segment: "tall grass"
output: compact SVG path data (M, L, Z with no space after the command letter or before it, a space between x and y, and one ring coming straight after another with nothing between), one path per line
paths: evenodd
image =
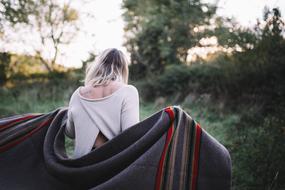
M68 106L69 99L73 92L77 88L78 83L71 81L65 81L65 83L56 83L52 82L40 83L35 83L31 84L23 83L19 86L11 88L0 88L0 117L3 117L16 114L31 113L46 113L58 108ZM225 143L227 142L224 135L224 130L238 122L239 116L230 114L226 115L216 110L211 110L208 105L204 105L203 101L198 101L195 103L191 103L186 100L180 106L190 115L201 124L202 127L219 140ZM140 106L140 120L143 120L164 107L172 104L170 101L166 102L157 106L152 102L141 101ZM71 156L73 148L73 141L67 138L66 143L67 153Z

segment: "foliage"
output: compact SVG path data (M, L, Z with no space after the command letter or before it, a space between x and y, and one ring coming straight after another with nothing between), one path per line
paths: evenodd
M1 0L0 3L2 9L0 12L0 21L1 19L0 26L1 26L0 30L3 30L3 22L8 22L8 23L13 25L17 23L28 23L28 15L32 12L34 8L34 4L33 0Z
M189 0L177 1L173 1L149 0L145 1L123 0L123 8L125 8L124 18L127 23L125 28L127 40L126 45L129 52L131 52L131 62L135 65L143 65L136 67L144 68L144 74L150 75L163 72L166 65L185 62L187 55L187 51L198 43L199 39L197 34L192 30L197 26L209 24L209 20L215 12L216 8L215 6L203 3L199 0L187 1Z
M29 41L23 43L32 47L35 55L47 69L50 72L54 70L57 59L61 49L62 49L63 45L69 44L77 33L78 29L77 25L78 15L77 11L71 7L69 3L62 3L57 0L43 0L39 1L35 0L20 0L16 1L2 0L0 2L4 9L0 14L1 20L2 29L4 34L2 37L2 41L10 40L9 32L13 31L18 33L22 31L29 35L32 34L36 45Z
M167 66L162 74L146 78L145 80L141 80L137 83L144 98L152 101L156 98L162 96L167 97L172 104L182 102L187 111L197 113L197 107L201 107L197 117L215 137L218 137L230 151L233 163L233 189L243 189L247 190L260 189L285 189L285 176L284 174L285 162L283 158L285 156L284 145L285 134L284 130L285 122L285 103L284 99L285 93L285 54L284 23L278 9L274 9L271 11L267 10L265 13L264 27L258 26L255 30L253 44L252 48L245 48L240 52L233 52L232 54L220 53L215 56L210 60L206 60L190 66L180 65ZM174 98L180 94L180 98ZM217 109L212 109L213 105Z
M22 75L11 78L6 84L6 85L0 88L0 96L1 100L0 105L0 117L16 114L31 112L48 112L59 107L68 105L68 101L73 91L80 85L80 81L81 75L78 75L77 71L71 71L62 73L56 72L29 75L31 76L24 76Z
M217 17L213 19L214 23L214 27L206 28L206 32L203 33L203 37L210 37L214 36L217 38L218 42L219 45L225 48L230 48L236 51L238 47L242 49L240 50L248 50L253 48L256 44L258 39L257 38L256 33L253 29L241 26L238 22L236 22L234 18Z
M179 93L184 92L183 94L185 97L185 94L189 93L187 90L188 86L188 82L191 76L190 77L189 71L190 71L188 67L184 65L168 65L165 70L164 73L158 76L149 78L145 81L141 83L137 83L137 84L143 91L142 96L147 100L154 100L155 97L160 97L158 96L166 97Z
M0 53L0 72L1 86L11 82L12 81L16 79L27 80L32 79L36 77L43 77L61 74L68 71L68 69L60 65L55 65L54 67L55 71L53 72L48 72L44 66L43 68L43 66L40 59L34 56L25 55L21 55L8 53Z
M7 76L7 72L9 65L11 57L12 56L8 53L0 53L0 86L4 85L8 77Z
M284 173L285 163L283 158L285 154L284 143L285 134L284 129L285 124L284 117L285 104L284 100L285 90L284 85L285 57L283 52L285 51L285 40L281 33L284 31L284 25L280 13L278 9L273 9L273 11L265 11L265 16L266 26L260 32L261 36L256 48L249 52L246 52L239 56L239 60L247 60L247 64L251 67L252 73L251 78L247 79L246 89L244 91L252 96L255 103L251 103L251 108L244 112L241 118L243 121L227 134L232 134L232 144L231 148L233 159L239 163L234 167L234 174L237 174L233 181L238 189L283 189L285 186L284 181L285 177Z
M282 189L285 187L284 180L284 172L285 164L283 158L285 154L284 147L284 114L280 113L276 116L268 113L268 116L262 117L256 113L258 112L250 110L248 113L244 112L241 118L241 122L232 130L227 132L226 134L231 134L232 142L229 147L232 154L232 158L235 164L233 168L234 178L233 182L235 189ZM254 116L249 114L254 114Z

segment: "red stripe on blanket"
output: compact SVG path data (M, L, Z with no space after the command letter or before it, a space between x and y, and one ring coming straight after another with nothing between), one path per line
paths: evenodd
M155 189L158 190L161 188L161 184L163 167L165 159L166 153L166 151L169 145L170 141L171 140L174 129L173 122L174 118L174 114L173 110L169 107L168 106L165 110L168 114L170 117L171 123L171 127L168 129L165 143L162 154L160 159L158 168L156 178L156 182Z
M42 122L41 123L39 126L28 133L26 135L22 136L19 138L5 145L0 147L0 153L8 150L16 145L20 143L31 136L45 126L49 124L52 120L52 118L50 118Z
M192 179L191 190L196 190L197 186L198 169L199 163L199 156L200 148L201 132L202 132L201 128L199 124L197 124L196 127L196 139L194 153L194 161L192 173Z
M4 125L0 125L0 132L3 131L3 130L8 128L14 125L15 124L16 124L22 121L31 119L38 116L39 115L27 115L27 116L12 120L12 121L7 123Z
M165 108L165 110L168 114L170 118L171 122L173 122L174 118L174 112L172 107L169 107Z

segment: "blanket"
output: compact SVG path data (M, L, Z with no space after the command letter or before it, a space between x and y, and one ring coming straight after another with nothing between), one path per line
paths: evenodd
M0 119L0 190L39 190L57 190L87 189L96 190L157 190L161 189L170 190L229 190L231 186L231 160L227 149L210 135L194 120L178 106L170 106L159 111L142 121L126 130L100 147L81 157L76 159L69 158L66 152L64 131L66 124L67 108L59 108L49 113L39 114L23 114Z

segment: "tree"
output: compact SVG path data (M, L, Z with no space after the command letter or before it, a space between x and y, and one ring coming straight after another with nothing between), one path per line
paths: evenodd
M1 31L3 28L3 24L11 24L24 23L28 23L28 15L30 15L33 11L34 6L34 2L31 0L1 0L0 3L0 4L2 8L0 11L0 17L1 23L0 21Z
M234 18L228 18L217 16L213 19L213 24L214 28L210 27L211 28L206 28L204 34L203 32L203 37L210 37L214 36L217 38L217 42L219 46L226 48L232 48L235 52L238 48L244 51L251 49L256 46L258 40L256 34L256 32L252 29L245 27L241 26L238 22L236 22Z
M284 99L285 93L285 87L284 83L285 79L285 54L284 21L279 10L275 8L271 10L265 8L264 13L264 25L258 22L255 31L257 41L253 49L249 49L234 56L235 61L235 65L234 69L238 71L236 75L239 79L235 82L238 86L241 92L235 91L239 98L248 96L252 98L247 101L249 109L240 111L241 119L237 126L229 129L226 135L230 140L230 148L233 161L233 181L234 189L258 189L265 190L269 189L274 190L285 188L285 163L284 159L285 153L284 145L285 107L285 103ZM235 77L231 76L233 82Z
M0 53L0 86L1 86L6 82L7 78L6 72L7 72L11 57L12 56L8 53Z
M70 2L67 3L55 0L20 0L16 1L6 0L2 0L1 3L5 10L1 12L1 22L2 26L5 25L10 27L9 31L17 25L20 25L24 30L28 30L34 37L34 41L38 41L37 45L33 45L34 53L36 57L40 59L42 63L46 68L49 72L53 71L60 51L63 45L69 44L74 37L77 33L78 29L77 25L78 15L77 11L70 6ZM48 51L50 56L44 56ZM5 30L4 32L4 39L5 37ZM20 28L17 26L17 30Z
M259 44L257 48L257 50L264 63L275 64L279 66L284 63L284 53L285 49L284 38L285 26L284 21L281 16L279 9L275 8L271 10L265 7L264 12L264 22L266 22L265 27L263 28L259 26L257 30L257 31L259 35Z
M199 42L198 34L193 30L199 26L208 25L211 17L215 14L216 8L214 5L203 3L199 0L181 0L183 1L169 0L164 1L160 0L148 0L144 1L134 0L123 0L123 8L125 9L124 16L126 23L125 29L126 33L126 46L131 55L131 63L133 64L144 65L138 67L147 68L145 73L154 74L163 72L165 66L169 64L178 64L186 61L188 50Z

